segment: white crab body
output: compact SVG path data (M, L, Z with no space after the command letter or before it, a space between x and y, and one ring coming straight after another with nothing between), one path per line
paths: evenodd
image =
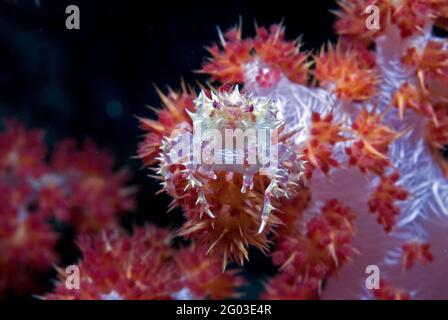
M270 181L265 193L259 233L263 231L271 211L275 210L271 200L288 196L289 189L298 187L302 174L303 164L299 157L287 140L280 137L283 123L279 118L275 105L272 100L261 97L254 98L250 95L241 93L236 86L232 92L212 92L210 98L202 91L195 101L196 108L195 112L188 112L193 122L193 128L187 129L175 130L172 135L163 142L161 148L159 173L164 177L163 187L168 190L171 176L170 165L179 164L184 166L183 174L188 183L185 191L192 187L197 191L198 197L197 202L210 217L214 217L206 198L206 193L201 182L200 176L216 180L216 172L238 173L243 175L241 192L245 193L247 189L253 189L253 179L256 174L266 175ZM284 164L289 164L287 169Z

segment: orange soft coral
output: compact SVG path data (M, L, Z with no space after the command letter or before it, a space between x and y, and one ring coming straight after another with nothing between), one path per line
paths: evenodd
M310 65L307 61L308 55L300 52L300 45L299 41L285 41L285 30L283 25L279 24L275 24L270 26L269 30L263 27L256 28L256 36L253 41L253 46L257 57L270 67L280 69L283 74L291 81L295 83L306 84L308 79L308 69Z
M213 80L219 80L221 83L228 84L242 83L244 80L243 65L250 60L251 56L250 52L252 45L250 40L242 39L242 35L241 24L237 27L235 27L226 32L224 36L220 33L221 48L215 44L207 49L211 56L208 62L204 63L200 72L205 73L211 76Z
M350 208L343 205L336 199L329 200L322 208L320 215L314 217L308 222L305 236L298 235L284 238L278 245L272 256L274 264L281 265L282 269L297 276L310 277L321 279L335 273L354 251L351 245L354 235L353 219L357 216Z
M410 47L402 58L402 62L406 65L412 66L416 71L422 87L426 89L426 83L429 78L439 78L448 79L448 53L445 48L445 44L443 42L429 41L426 45L423 50L419 50L415 47Z
M20 294L36 283L35 279L42 273L47 272L57 259L54 249L57 240L56 235L49 222L53 217L70 223L79 231L96 231L105 226L116 226L118 213L132 209L134 205L133 190L124 187L129 178L127 171L113 172L113 160L109 154L101 151L91 142L87 142L81 151L77 150L75 141L67 140L57 144L50 164L46 162L46 149L43 139L43 130L28 130L23 124L13 120L7 120L4 132L0 133L0 193L2 205L0 209L0 245L2 252L0 271L5 277L0 280L1 293L8 289Z
M10 292L17 294L22 294L39 291L37 280L40 274L49 271L52 265L57 262L57 258L54 248L58 237L47 222L45 216L39 212L26 212L27 208L22 206L23 202L19 200L18 196L28 193L24 184L13 187L0 183L0 259L0 296Z
M94 232L106 227L116 225L118 216L134 208L134 197L135 189L125 185L130 179L130 173L124 169L117 172L113 171L113 159L110 154L97 148L92 142L88 141L78 151L75 140L64 140L56 146L52 159L52 168L63 183L62 187L47 182L42 188L43 203L64 203L63 211L56 211L63 215L57 218L69 221L79 232ZM61 188L66 191L61 193Z
M377 36L383 32L389 22L388 17L391 10L391 6L387 0L358 0L354 1L340 0L338 3L341 9L335 12L337 19L334 25L336 32L341 36L353 41L353 40L368 44ZM366 20L368 15L365 11L368 6L375 5L380 9L380 29L368 29L366 26Z
M397 218L400 211L394 202L399 201L403 201L408 198L409 194L404 188L396 185L396 183L399 179L399 174L395 172L389 176L382 176L379 184L372 195L370 197L368 203L369 207L369 211L378 215L377 220L384 228L386 232L390 232L395 227Z
M356 165L363 173L372 172L379 175L383 174L386 168L391 164L387 154L390 144L395 140L400 137L401 133L396 132L381 123L382 115L375 112L375 110L370 111L363 109L357 117L355 121L352 125L352 128L357 137L356 141L351 146L346 148L346 152L349 157L349 161L350 165Z
M405 38L417 34L423 34L425 25L430 18L435 18L434 14L427 0L401 0L396 2L391 1L394 5L394 12L392 17L392 21L399 27L401 32L401 36Z
M322 171L323 173L328 174L330 167L338 167L339 163L332 157L332 147L338 142L349 140L342 135L342 125L337 123L333 123L333 114L329 113L322 118L318 112L313 112L310 133L310 139L306 147L303 152L304 158L307 162L307 175L310 179L313 170L316 168Z
M434 260L434 257L430 250L430 243L423 243L419 241L411 241L406 243L402 245L403 251L402 258L403 264L403 268L405 271L410 269L419 261L423 266L430 262Z
M327 51L321 50L320 54L315 57L315 67L314 74L320 85L327 88L331 91L335 93L337 97L343 100L350 100L361 101L368 100L377 92L379 79L375 69L375 65L370 53L359 49L342 49L340 43L334 47L330 44Z
M280 226L274 231L278 236L280 238L289 236L297 234L297 230L300 228L304 212L307 208L311 200L311 196L309 188L303 187L297 193L284 200L277 203L275 205L279 212L278 217L281 221Z
M269 281L266 285L265 289L260 298L264 300L315 300L319 298L319 293L321 282L316 279L310 278L297 281L292 274L282 273L269 280Z
M448 165L447 160L443 157L442 153L444 149L448 144L448 109L444 106L438 106L435 115L435 120L429 122L426 128L426 138L435 159L439 164L445 175L448 177Z
M206 248L193 245L188 248L184 248L180 250L175 254L174 259L176 265L181 275L181 286L188 289L191 295L196 299L204 299L208 298L213 299L236 298L241 295L235 290L242 286L245 282L243 278L236 275L236 270L229 270L222 272L221 260L215 258L211 258L206 255Z
M187 112L194 110L194 102L195 96L190 89L183 81L181 85L182 89L179 93L171 89L169 89L166 95L159 90L157 90L160 98L163 104L163 108L160 110L156 110L158 119L154 120L146 118L140 118L140 128L146 132L144 140L139 145L138 152L138 156L146 166L150 166L156 162L155 158L156 158L159 152L161 141L164 136L169 136L174 129L183 124L193 124Z
M442 149L448 145L448 110L441 109L437 111L436 116L437 121L430 122L427 128L427 139L429 144L433 147L437 149Z
M382 279L380 281L380 288L373 291L374 298L377 300L410 300L411 298L410 294L404 290L395 288Z
M402 120L405 109L411 109L425 116L435 119L434 110L429 96L422 90L416 86L406 82L400 87L394 95L392 102L395 107L398 108L399 116Z
M401 0L397 1L389 0L358 0L352 1L342 0L337 2L342 9L335 12L338 18L335 23L335 29L338 34L351 40L356 40L368 44L377 36L384 33L392 24L398 27L403 38L425 33L424 30L428 22L443 18L447 16L448 8L446 1L442 0ZM366 28L366 20L368 13L364 12L369 5L375 5L379 10L380 30Z
M131 237L117 230L104 231L94 237L88 236L82 236L77 242L84 258L78 263L80 273L80 284L79 289L66 287L66 274L60 269L60 279L53 292L42 297L49 300L100 299L108 300L115 299L169 299L172 293L180 289L179 283L173 280L176 276L175 271L167 262L171 254L169 244L171 237L167 231L151 227L137 229Z
M268 182L266 178L258 175L254 177L254 189L241 194L242 175L222 172L217 174L217 178L213 180L207 179L202 180L207 199L217 217L211 218L198 208L196 204L196 195L192 195L179 199L188 219L180 231L180 235L187 236L194 236L203 244L207 246L209 253L221 256L224 268L229 259L243 265L244 260L248 260L248 246L254 246L267 254L269 242L268 235L274 226L281 223L275 215L271 214L265 232L257 234L260 224L260 211L263 204L263 191Z
M199 299L210 298L219 299L235 297L237 288L244 284L244 280L232 271L222 272L219 260L210 260L205 254L205 249L193 246L175 251L170 245L172 235L166 230L150 226L135 229L131 236L117 230L104 231L96 236L81 236L78 242L83 256L78 265L80 272L80 281L79 288L68 289L65 284L65 273L60 270L60 279L53 293L45 295L44 299L70 300L75 299L120 299L145 300L182 298Z
M260 69L258 74L257 81L261 86L271 85L275 82L279 80L280 73L284 74L290 81L297 83L303 84L307 83L310 64L307 60L309 55L300 52L300 43L297 41L287 41L285 38L285 32L284 27L280 24L272 24L270 28L256 27L256 36L252 39L242 39L241 32L241 26L230 29L224 36L220 34L222 51L216 44L207 49L211 55L208 62L204 63L200 72L205 73L211 76L212 80L217 80L224 84L235 84L244 82L244 67L246 63L257 59L271 70L266 74Z
M16 194L14 201L20 204L23 208L34 207L48 218L55 217L62 220L71 222L75 228L81 231L96 231L105 226L110 226L116 223L117 214L131 210L134 206L134 188L125 187L130 178L130 173L124 169L115 173L113 159L110 154L98 149L92 142L87 141L81 150L77 149L75 141L71 140L64 140L56 145L49 164L45 161L47 156L46 149L43 139L43 130L29 130L22 124L13 120L8 120L5 127L6 131L0 134L0 150L3 154L0 158L0 181L18 190L27 190L28 193Z
M13 119L8 119L4 121L5 129L0 135L0 172L7 174L24 175L30 175L35 176L42 173L45 168L45 162L46 148L43 139L44 134L43 130L35 130L28 129L21 123Z

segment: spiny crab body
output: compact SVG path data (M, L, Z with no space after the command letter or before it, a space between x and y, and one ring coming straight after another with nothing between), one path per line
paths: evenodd
M262 191L261 218L256 235L262 234L269 220L270 213L275 210L274 201L281 198L288 198L300 185L304 166L288 139L292 134L284 134L281 120L278 116L275 105L270 99L261 97L253 98L249 94L240 93L237 85L231 92L219 91L208 93L202 91L195 101L195 111L187 111L193 123L180 123L170 136L164 137L160 149L158 174L162 177L162 186L168 193L181 202L187 198L192 198L201 218L204 212L213 220L221 210L230 210L236 204L226 203L220 209L213 199L220 191L229 192L229 190L215 191L210 182L222 179L229 181L240 178L237 183L240 194L246 194L250 191ZM259 180L268 187L255 186ZM248 243L240 243L236 247L246 247Z

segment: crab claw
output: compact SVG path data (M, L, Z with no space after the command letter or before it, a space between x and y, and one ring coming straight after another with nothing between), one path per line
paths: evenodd
M261 222L259 229L257 233L257 235L261 234L265 228L267 223L268 217L267 215L266 215L262 217Z

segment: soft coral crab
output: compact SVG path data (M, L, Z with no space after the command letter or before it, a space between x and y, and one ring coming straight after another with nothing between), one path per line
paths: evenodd
M207 214L213 235L207 236L211 251L219 242L229 242L224 249L224 262L227 258L227 251L242 264L242 257L247 258L247 245L253 244L263 249L267 242L265 228L270 222L276 224L276 219L269 214L275 210L274 202L278 199L295 194L300 185L303 172L303 163L293 144L289 139L295 132L283 132L283 123L277 113L275 102L269 99L261 97L254 98L249 94L241 93L236 85L231 91L214 90L210 92L202 91L194 101L195 107L193 111L187 111L192 121L179 123L169 136L164 137L160 147L159 164L157 174L161 176L163 189L176 199L173 203L182 205L188 216L198 218L195 222L184 226L183 235L196 232L204 227L203 213ZM231 218L248 209L252 210L248 216L239 218L257 221L258 229L253 231L253 223L248 223L249 227ZM217 216L222 214L221 221L228 212L229 217L220 229L221 222ZM234 232L239 240L231 241ZM261 213L261 217L253 214L257 210ZM230 195L235 192L234 196L226 197L223 192ZM252 234L248 237L243 235L247 233ZM224 190L220 187L228 185Z

